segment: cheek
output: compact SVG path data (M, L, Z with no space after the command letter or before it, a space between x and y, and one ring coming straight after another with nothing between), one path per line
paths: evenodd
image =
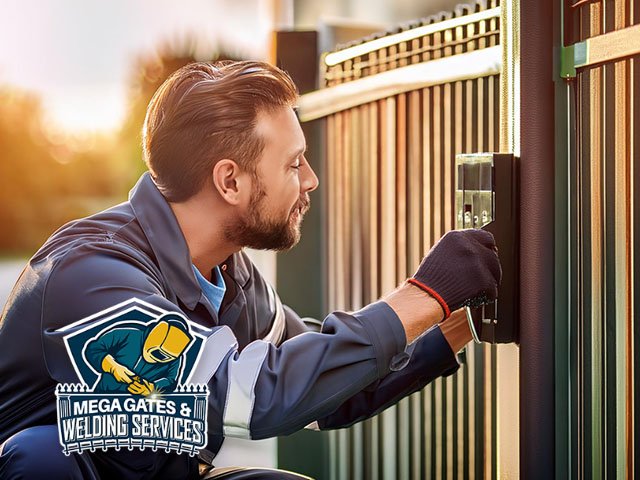
M289 208L292 208L298 200L300 196L300 184L297 175L293 175L287 180L289 181L283 183L277 193L279 201L285 203L289 204Z

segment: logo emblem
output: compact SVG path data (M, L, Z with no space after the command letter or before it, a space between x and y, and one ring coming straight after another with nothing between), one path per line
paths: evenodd
M80 383L59 384L56 389L59 436L65 455L90 450L114 448L149 448L195 455L206 446L208 387L204 384L191 383L190 379L201 354L206 337L197 331L203 329L180 314L165 311L137 299L133 299L63 328L66 348Z

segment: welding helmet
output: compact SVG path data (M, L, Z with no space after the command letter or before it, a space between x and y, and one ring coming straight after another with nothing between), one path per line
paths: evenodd
M157 321L151 324L144 342L142 355L145 361L149 363L167 363L180 357L193 340L185 320L180 315L172 313L168 313L159 318Z

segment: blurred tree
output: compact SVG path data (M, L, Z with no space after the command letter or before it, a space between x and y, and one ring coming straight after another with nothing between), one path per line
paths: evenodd
M70 220L84 216L125 200L128 191L145 168L141 150L141 131L148 103L158 87L171 73L184 65L197 60L213 61L233 58L232 56L214 52L205 55L197 54L196 41L188 38L180 42L166 43L152 55L138 57L133 66L129 82L127 115L121 127L115 133L79 135L55 130L55 126L47 124L41 102L37 96L14 87L0 85L0 253L7 255L27 255L33 253L54 230Z

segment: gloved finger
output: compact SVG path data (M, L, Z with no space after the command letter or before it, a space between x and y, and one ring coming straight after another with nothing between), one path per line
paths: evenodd
M125 367L122 372L121 370L118 375L119 379L118 380L122 383L129 383L129 384L133 381L130 375L132 376L136 375Z
M489 268L498 286L501 284L502 274L502 270L500 262L498 255L494 251L494 257L490 263Z
M144 385L145 385L147 389L152 390L154 389L154 385L153 383L148 381L145 379L143 379Z
M144 388L143 386L136 382L130 384L127 390L131 393L136 394L140 394L143 392Z
M492 250L498 249L497 248L494 236L490 232L480 229L468 229L464 231L468 237L473 239L480 244Z

